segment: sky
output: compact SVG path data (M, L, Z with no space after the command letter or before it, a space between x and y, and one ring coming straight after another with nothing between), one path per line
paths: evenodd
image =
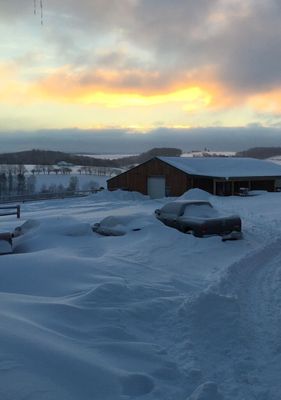
M215 145L229 148L234 131L238 141L231 146L240 148L245 144L273 143L281 146L281 53L280 48L281 26L281 0L61 0L43 0L43 26L41 20L40 0L32 0L0 0L0 147L5 148L17 146L15 138L34 138L24 146L40 145L42 136L49 138L48 145L63 146L68 133L70 138L75 134L78 150L87 150L87 137L94 143L101 135L104 147L110 144L112 134L120 140L120 150L125 143L120 138L136 138L146 135L142 142L152 142L156 131L160 142L168 136L170 142L180 146L179 138L197 137L199 146L204 145L207 137ZM250 141L243 143L243 132Z

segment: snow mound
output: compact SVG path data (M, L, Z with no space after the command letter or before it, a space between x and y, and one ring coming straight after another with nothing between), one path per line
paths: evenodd
M180 195L179 200L204 200L208 201L210 199L211 195L211 194L203 190L196 188L195 189L191 189L186 192L181 196Z
M63 217L59 217L51 218L45 221L41 225L40 234L55 236L59 235L66 236L83 236L92 235L92 231L90 223L85 222L81 222L75 218L61 216Z
M67 236L83 236L90 235L92 234L92 230L90 224L88 223L78 223L74 224L75 223L67 225L66 225L62 227L61 226L60 233Z
M199 386L187 399L188 400L223 400L223 397L219 391L217 385L213 382L209 381L211 382L206 382Z
M92 197L96 202L96 200L103 201L139 201L149 199L149 197L137 192L126 191L118 189L119 190L112 191L104 190L92 195Z

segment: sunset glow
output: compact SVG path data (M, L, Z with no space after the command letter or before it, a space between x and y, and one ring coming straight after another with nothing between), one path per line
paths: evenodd
M45 3L43 26L33 13L33 3L29 0L1 2L0 105L0 128L7 130L57 128L132 127L142 130L151 127L172 127L246 126L250 124L268 125L278 123L281 111L280 103L281 91L279 45L276 41L280 27L275 0L269 0L265 8L260 2L233 0L189 2L176 1L173 5L167 1L151 3L145 0L116 2L107 7L107 2L84 0L78 3L63 0L59 2L51 1Z

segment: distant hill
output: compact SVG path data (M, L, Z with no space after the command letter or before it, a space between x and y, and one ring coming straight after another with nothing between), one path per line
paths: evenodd
M67 153L56 151L47 151L43 150L33 149L33 150L17 152L13 153L8 153L0 154L0 164L21 164L48 165L52 165L56 164L61 161L77 165L84 165L88 166L93 165L99 166L103 165L102 160L84 156L79 156Z
M183 153L180 149L170 148L155 148L136 156L131 156L112 160L108 159L103 159L71 154L57 151L50 151L34 149L33 150L0 154L0 164L4 164L47 165L54 165L62 161L76 165L91 166L119 167L141 163L146 161L155 156L179 156Z
M265 159L276 156L281 156L281 147L258 147L254 148L251 148L245 151L237 152L236 155L238 157L248 157L260 159Z
M115 160L113 160L118 162L120 167L126 165L137 164L145 162L154 157L161 156L173 157L177 157L182 155L182 150L175 148L155 148L136 156L129 156Z

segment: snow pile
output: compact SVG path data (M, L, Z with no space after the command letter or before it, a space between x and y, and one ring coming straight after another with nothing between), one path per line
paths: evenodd
M103 190L91 196L93 200L104 201L138 201L142 200L149 199L149 197L141 194L142 193L136 192L126 191L118 189L118 190L113 191Z
M177 199L180 200L200 200L209 201L212 196L211 194L201 189L195 188L196 189L191 189L186 192L181 196Z
M154 217L153 211L160 206L157 200L143 201L147 197L128 193L104 192L85 198L68 199L22 204L22 233L14 239L14 254L0 257L0 355L0 391L2 399L71 400L125 400L137 398L148 400L213 400L262 399L279 400L281 391L280 374L280 332L281 276L281 193L244 197L212 198L215 207L229 214L238 211L243 220L244 240L224 242L217 236L201 239L167 227ZM90 226L108 216L127 229L126 235L116 237L96 235ZM3 231L14 230L19 224L12 215L1 219ZM129 229L141 226L141 231L135 232ZM201 191L190 191L196 194L197 201Z

